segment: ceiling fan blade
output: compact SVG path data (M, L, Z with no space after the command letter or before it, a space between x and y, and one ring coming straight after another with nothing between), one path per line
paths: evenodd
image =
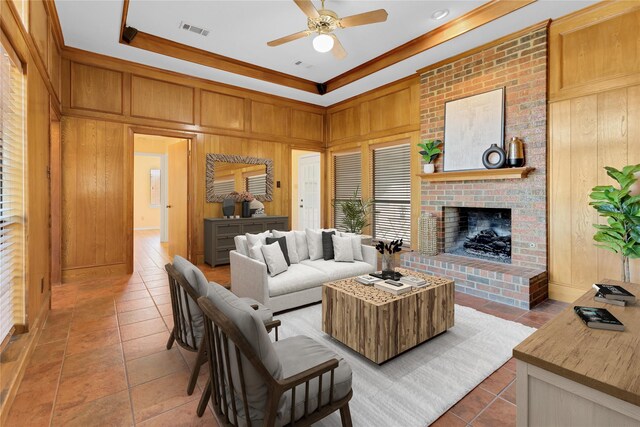
M388 14L385 9L380 9L368 12L350 16L340 19L339 25L343 28L355 27L356 26L365 25L374 23L383 22L387 20Z
M302 10L305 15L310 18L317 18L320 16L317 10L314 6L311 0L294 0L294 1L298 7Z
M305 30L300 32L296 33L268 42L267 45L273 47L281 45L298 39L303 38L309 35L311 31Z
M347 55L347 53L343 46L335 34L331 34L331 36L334 40L334 45L331 51L334 56L338 59L344 59Z

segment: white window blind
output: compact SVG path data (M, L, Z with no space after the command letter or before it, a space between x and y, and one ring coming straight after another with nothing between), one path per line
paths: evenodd
M24 215L24 196L23 189L24 177L23 162L24 140L24 76L19 60L2 34L0 46L0 343L2 343L17 323L24 323L24 257L23 253L24 227L22 219Z
M372 175L374 205L373 216L373 235L375 239L393 240L403 238L405 247L410 244L410 236L411 214L410 210L411 196L410 155L410 144L403 144L373 150Z
M247 190L254 195L266 195L266 174L256 175L250 176L246 178L246 186Z
M223 195L228 194L234 191L235 183L236 182L232 179L227 179L229 180L216 180L214 183L214 194L219 195Z
M360 197L361 193L360 191L361 181L361 152L356 153L340 154L334 156L334 227L339 230L344 231L346 230L343 223L344 216L340 207L340 202L352 198L357 190Z

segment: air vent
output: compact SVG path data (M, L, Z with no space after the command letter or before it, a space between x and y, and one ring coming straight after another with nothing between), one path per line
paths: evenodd
M204 36L208 36L210 32L209 30L205 29L192 25L182 22L180 23L180 27L184 30L188 31Z

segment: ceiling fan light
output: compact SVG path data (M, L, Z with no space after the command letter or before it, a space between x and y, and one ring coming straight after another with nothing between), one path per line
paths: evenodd
M315 50L321 53L325 53L330 51L333 48L334 42L333 38L329 35L325 34L320 34L314 38L312 43Z
M440 20L444 18L449 14L449 10L447 9L443 9L439 10L436 10L431 16L432 19L436 20Z

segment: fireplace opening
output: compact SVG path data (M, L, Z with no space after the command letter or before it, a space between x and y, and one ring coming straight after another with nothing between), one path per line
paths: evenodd
M507 263L511 263L511 209L505 209L461 207L444 207L444 250L448 253Z

